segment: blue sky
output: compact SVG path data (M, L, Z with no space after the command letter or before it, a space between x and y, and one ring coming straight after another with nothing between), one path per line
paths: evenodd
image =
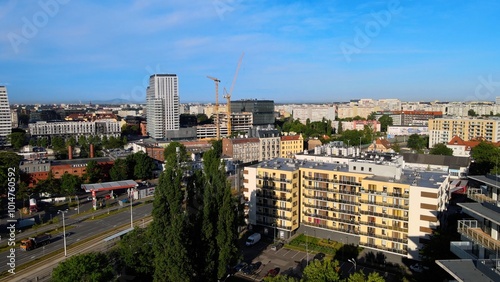
M219 78L222 86L229 89L241 54L245 53L232 95L233 99L273 99L276 103L295 102L331 102L362 98L398 98L405 101L442 101L493 100L500 95L500 1L394 0L380 1L305 1L209 0L115 1L49 0L30 1L2 0L0 4L0 85L7 85L10 103L37 103L105 100L119 98L144 103L148 76L154 73L174 73L178 75L181 102L215 102L214 85L207 75Z

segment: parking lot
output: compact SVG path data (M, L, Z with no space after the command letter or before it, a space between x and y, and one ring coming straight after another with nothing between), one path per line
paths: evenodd
M253 274L249 275L245 274L241 271L236 273L236 276L251 281L259 281L272 269L279 268L279 274L284 274L298 278L302 278L302 271L307 264L307 260L311 261L316 258L322 259L322 256L309 252L310 253L283 248L275 251L271 249L272 244L266 243L262 241L254 245L245 249L244 254L244 261L249 264L259 262L263 264ZM367 274L376 270L359 265L346 261L344 262L340 262L340 273L342 278L347 278L350 274L360 270ZM398 281L394 275L387 273L379 272L387 281Z
M262 264L260 268L252 275L247 275L239 271L236 275L254 281L259 281L272 269L279 268L279 273L300 277L302 273L302 269L306 264L306 259L310 260L314 258L314 254L293 250L282 248L275 251L271 249L271 244L260 242L255 245L247 248L244 252L244 262L251 263L261 262Z

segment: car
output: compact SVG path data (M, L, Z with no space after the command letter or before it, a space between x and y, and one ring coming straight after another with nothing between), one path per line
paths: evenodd
M412 265L411 264L410 269L413 271L419 273L423 272L424 269L423 266L417 263Z
M270 269L265 276L266 277L274 277L278 275L280 271L280 268L279 267L275 267L277 268Z
M234 273L235 273L239 271L240 271L248 265L246 262L241 262L239 263L235 266L233 268Z
M318 253L314 256L313 260L320 260L320 261L324 259L325 255L324 253Z
M284 246L284 244L280 242L280 243L273 244L271 247L271 250L276 251L280 249Z
M253 263L249 265L242 269L242 272L245 274L250 275L254 274L261 266L263 264L259 261L260 262Z

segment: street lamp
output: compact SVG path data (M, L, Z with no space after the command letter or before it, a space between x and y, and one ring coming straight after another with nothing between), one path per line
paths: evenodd
M130 189L130 212L131 226L132 230L134 228L133 223L133 215L132 210L133 212L132 208L133 204L133 191L134 190Z
M79 198L80 197L76 196L75 197L77 201L77 213L78 215L80 211L79 204Z
M64 214L68 212L68 210L63 210L65 211L58 210L58 214L60 213L62 214L63 224L63 234L64 250L64 255L66 258L67 254L67 249L66 240L65 223L65 218Z
M356 273L356 262L354 258L350 258L352 259L348 259L348 262L352 263L354 266L354 270Z

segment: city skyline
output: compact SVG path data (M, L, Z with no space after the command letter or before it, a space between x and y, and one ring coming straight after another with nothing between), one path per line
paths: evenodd
M494 101L500 94L499 54L495 48L500 38L493 36L500 21L496 14L500 9L500 4L494 1L469 2L375 1L368 3L345 3L341 1L320 1L313 4L303 1L234 1L224 0L202 1L132 1L112 3L48 0L37 2L6 1L0 5L0 47L1 53L0 84L9 87L10 103L62 103L67 102L124 99L134 103L145 103L149 76L156 73L176 73L179 79L179 97L181 103L198 102L215 103L213 83L206 75L220 78L219 102L224 103L222 89L230 87L241 52L245 54L231 99L271 99L279 103L320 103L365 98L397 98L403 101Z

